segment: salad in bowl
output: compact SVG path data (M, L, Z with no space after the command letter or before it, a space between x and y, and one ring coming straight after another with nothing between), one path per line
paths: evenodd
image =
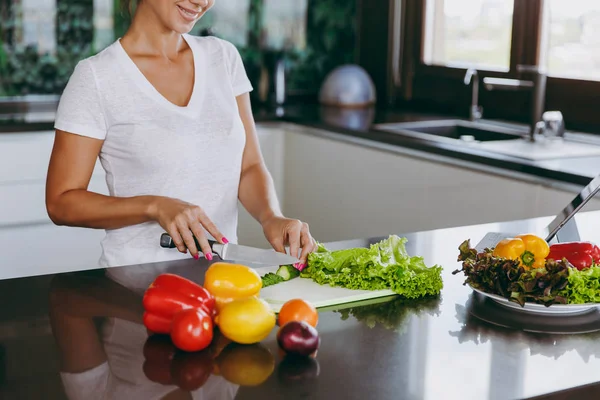
M568 242L549 245L544 239L533 234L524 234L503 239L492 248L486 248L480 252L471 247L470 240L465 240L459 247L458 261L462 262L462 268L455 270L453 274L463 273L466 277L465 284L478 291L498 296L523 307L527 304L539 304L548 307L555 305L597 304L600 307L600 248L591 242Z

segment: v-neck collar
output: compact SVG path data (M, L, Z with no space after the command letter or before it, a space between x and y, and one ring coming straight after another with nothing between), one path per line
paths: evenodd
M121 38L117 39L116 45L121 56L122 64L131 75L138 86L149 96L158 102L169 108L184 114L189 114L195 112L200 108L196 106L198 100L199 92L200 80L203 79L199 71L200 58L197 53L197 50L187 34L182 34L183 38L189 46L193 56L194 68L194 81L190 98L186 106L180 106L172 102L162 95L146 77L141 71L125 50L120 42Z

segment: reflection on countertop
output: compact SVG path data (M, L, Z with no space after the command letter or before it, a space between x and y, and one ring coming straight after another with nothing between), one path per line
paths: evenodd
M470 313L469 307L462 304L455 304L457 321L461 322L461 328L456 331L450 331L449 334L457 339L458 343L472 343L478 345L484 345L493 343L506 345L508 343L527 349L530 356L541 356L557 360L569 353L577 354L585 364L596 358L600 358L600 346L596 346L600 338L600 327L596 332L584 333L575 335L563 334L545 334L528 332L507 328L503 328L479 319Z
M443 266L444 289L439 297L414 300L392 298L320 309L318 329L322 342L315 359L297 362L281 356L274 331L259 345L248 348L217 339L208 352L191 355L176 354L168 341L149 339L142 322L141 294L158 273L172 272L201 284L208 262L190 259L134 266L116 267L110 275L122 277L119 285L100 270L0 281L0 298L12 307L0 310L0 343L4 351L5 374L0 384L0 398L89 399L106 394L109 398L142 399L158 398L204 398L269 399L306 397L315 399L404 398L429 400L440 399L503 399L527 398L597 382L600 365L600 332L566 335L526 333L489 324L475 318L469 307L472 291L463 285L464 277L451 274L458 266L458 247L465 238L477 242L488 232L541 232L551 218L537 219L452 228L407 234L407 253L422 256L427 265ZM600 211L575 216L583 240L600 242L597 226L600 221ZM382 238L367 238L325 244L332 249L369 246ZM40 318L40 310L49 309L49 318ZM35 349L35 357L28 349Z

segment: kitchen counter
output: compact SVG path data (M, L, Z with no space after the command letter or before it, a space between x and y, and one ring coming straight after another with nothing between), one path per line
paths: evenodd
M376 108L360 109L340 109L325 107L312 103L292 104L279 110L258 105L254 106L255 120L260 123L285 122L313 128L321 135L326 135L337 140L358 143L367 146L385 147L392 151L411 151L418 157L432 158L459 165L466 165L472 168L490 170L507 176L516 175L547 181L548 185L562 186L576 191L600 173L600 157L596 156L533 161L501 154L489 152L460 144L445 143L408 137L403 135L376 130L374 125L384 123L421 121L443 119L465 119L454 115L444 115L421 111L403 110L389 110ZM0 119L0 132L27 132L53 129L53 113L46 110L38 112L15 115ZM589 135L595 142L600 139L593 135Z
M271 110L256 113L258 119L266 120L270 117L297 124L312 127L325 132L333 132L338 140L359 142L364 145L371 141L376 147L386 146L392 151L394 147L420 152L427 158L443 158L444 161L460 165L468 164L471 168L492 169L506 175L514 174L530 176L568 185L583 186L600 173L600 157L596 156L533 161L474 148L460 143L442 143L431 140L418 139L375 129L375 125L385 123L408 122L449 119L466 119L462 117L414 111L367 109L349 109L345 110L314 105L302 105L287 107L279 117L273 115ZM584 134L596 143L598 140L596 136Z
M465 400L542 398L546 399L597 398L600 394L598 371L600 367L600 332L574 335L530 333L483 322L472 315L473 292L462 284L465 277L451 273L459 267L457 246L467 238L475 245L488 231L542 232L551 218L538 218L513 222L460 227L413 233L396 232L408 239L407 249L410 254L423 256L427 265L443 265L444 287L440 297L411 301L394 298L379 303L346 305L320 311L318 328L322 343L314 362L301 368L298 363L282 363L275 339L275 331L257 347L229 349L224 364L219 364L221 376L213 375L193 398L212 399L304 398L317 399L458 399ZM0 299L7 305L0 314L0 398L67 399L60 380L58 360L61 354L74 373L64 376L72 399L151 399L192 397L166 397L176 386L152 382L147 375L159 381L166 379L154 362L160 363L159 348L144 348L147 336L141 321L141 296L143 289L159 272L173 272L201 282L207 262L190 260L121 267L134 283L129 290L105 278L100 270L57 275L51 295L47 296L51 276L29 277L0 281ZM583 240L600 242L600 212L591 212L575 216ZM71 325L56 335L60 346L56 345L49 327L48 309L56 321L70 317ZM371 238L326 244L332 249L366 246L382 238ZM261 383L255 386L240 385L226 380L241 376L252 377L262 376ZM91 317L111 317L98 336ZM188 366L211 367L206 358L188 359ZM105 356L110 362L103 365Z

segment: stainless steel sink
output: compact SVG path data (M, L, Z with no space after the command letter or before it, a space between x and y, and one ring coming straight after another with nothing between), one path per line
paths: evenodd
M400 135L430 141L455 144L460 143L479 150L516 157L533 161L600 156L600 145L581 142L564 138L546 139L540 136L534 143L526 139L529 131L529 127L489 121L443 120L429 121L378 124L373 127L377 130L391 132Z
M498 124L460 120L438 120L436 121L428 121L397 123L388 123L378 124L374 126L375 129L430 140L454 141L481 142L520 139L527 132L526 128L506 126Z

